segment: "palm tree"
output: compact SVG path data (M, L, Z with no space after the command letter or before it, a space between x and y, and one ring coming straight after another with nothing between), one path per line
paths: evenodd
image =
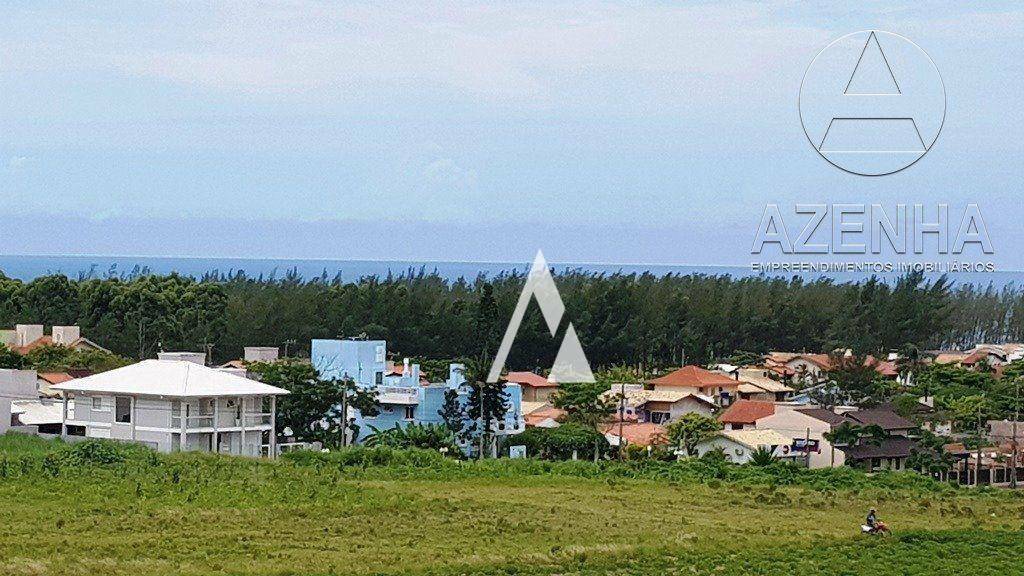
M760 446L752 452L749 462L752 465L761 467L768 466L778 461L771 448Z
M831 459L831 465L834 466L835 454L835 447L844 447L853 446L863 442L877 446L881 444L883 440L889 437L888 433L881 427L877 425L863 426L859 426L848 422L844 422L828 432L823 433L823 437L832 444Z

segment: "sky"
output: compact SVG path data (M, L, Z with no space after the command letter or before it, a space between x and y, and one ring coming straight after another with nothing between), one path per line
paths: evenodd
M0 9L0 222L5 254L92 254L291 258L529 261L540 247L551 261L745 265L766 203L778 203L788 219L797 203L949 204L956 220L969 202L980 205L1001 268L1024 269L1021 187L1024 146L1024 7L1010 3L820 2L329 3L299 0L270 3L82 3L8 2ZM912 167L890 176L868 178L839 171L816 153L802 131L796 100L804 72L819 51L844 34L869 29L887 30L910 38L932 58L945 84L947 109L942 131L931 151ZM793 215L790 232L795 237L802 221Z

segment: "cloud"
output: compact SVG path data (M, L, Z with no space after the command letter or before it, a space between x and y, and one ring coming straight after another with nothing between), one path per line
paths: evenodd
M6 164L7 171L12 172L20 172L27 166L32 163L34 159L32 157L24 156L14 156L9 158Z
M463 190L475 188L477 181L477 175L475 171L462 168L449 158L442 158L431 162L424 167L423 174L424 178L431 184L444 188Z
M613 2L516 4L465 3L446 10L423 4L334 5L300 1L285 4L223 3L206 11L196 7L171 13L155 10L120 19L61 13L62 29L47 21L43 12L20 14L0 30L5 67L12 70L94 70L218 93L275 101L281 100L380 104L386 102L425 100L544 110L580 106L610 110L640 106L669 106L698 110L692 103L703 94L735 94L755 83L763 87L777 57L815 43L825 34L794 34L800 25L773 23L770 8L756 4L624 6ZM32 36L20 35L15 27L34 31Z

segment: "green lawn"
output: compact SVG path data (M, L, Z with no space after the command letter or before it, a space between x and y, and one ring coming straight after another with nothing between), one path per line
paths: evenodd
M1024 553L1024 501L1014 495L889 489L871 485L859 490L822 491L805 486L773 487L716 481L694 482L583 476L557 468L545 474L474 463L417 468L331 466L183 455L167 457L137 456L109 465L71 465L40 454L61 449L51 445L30 447L0 439L0 574L192 574L767 574L1019 574ZM896 528L893 538L871 538L858 535L859 521L872 504Z

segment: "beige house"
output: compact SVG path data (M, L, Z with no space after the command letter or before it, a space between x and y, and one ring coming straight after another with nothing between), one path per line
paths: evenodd
M831 411L823 408L798 408L777 403L774 414L758 419L755 425L756 429L770 429L797 439L810 439L811 443L809 464L811 468L823 468L843 465L845 461L845 454L833 446L823 435L847 420Z
M106 352L110 351L82 336L79 326L53 326L49 335L45 334L45 329L43 325L24 324L17 324L13 330L0 330L0 342L13 351L23 355L41 346L55 345L68 347L83 351L92 350Z
M727 406L737 399L739 382L724 374L707 370L698 366L688 365L660 377L647 381L647 385L656 391L671 390L680 390L710 398L719 406Z
M506 382L519 384L522 391L522 400L528 402L549 402L553 393L558 390L558 384L553 380L532 372L509 372L503 378Z
M633 385L613 385L604 394L605 398L618 399L621 395L625 401L621 407L625 420L635 419L639 422L666 425L686 414L695 413L710 417L718 407L712 398L686 389L665 388L653 390L646 390L640 385ZM614 416L619 417L619 409Z

